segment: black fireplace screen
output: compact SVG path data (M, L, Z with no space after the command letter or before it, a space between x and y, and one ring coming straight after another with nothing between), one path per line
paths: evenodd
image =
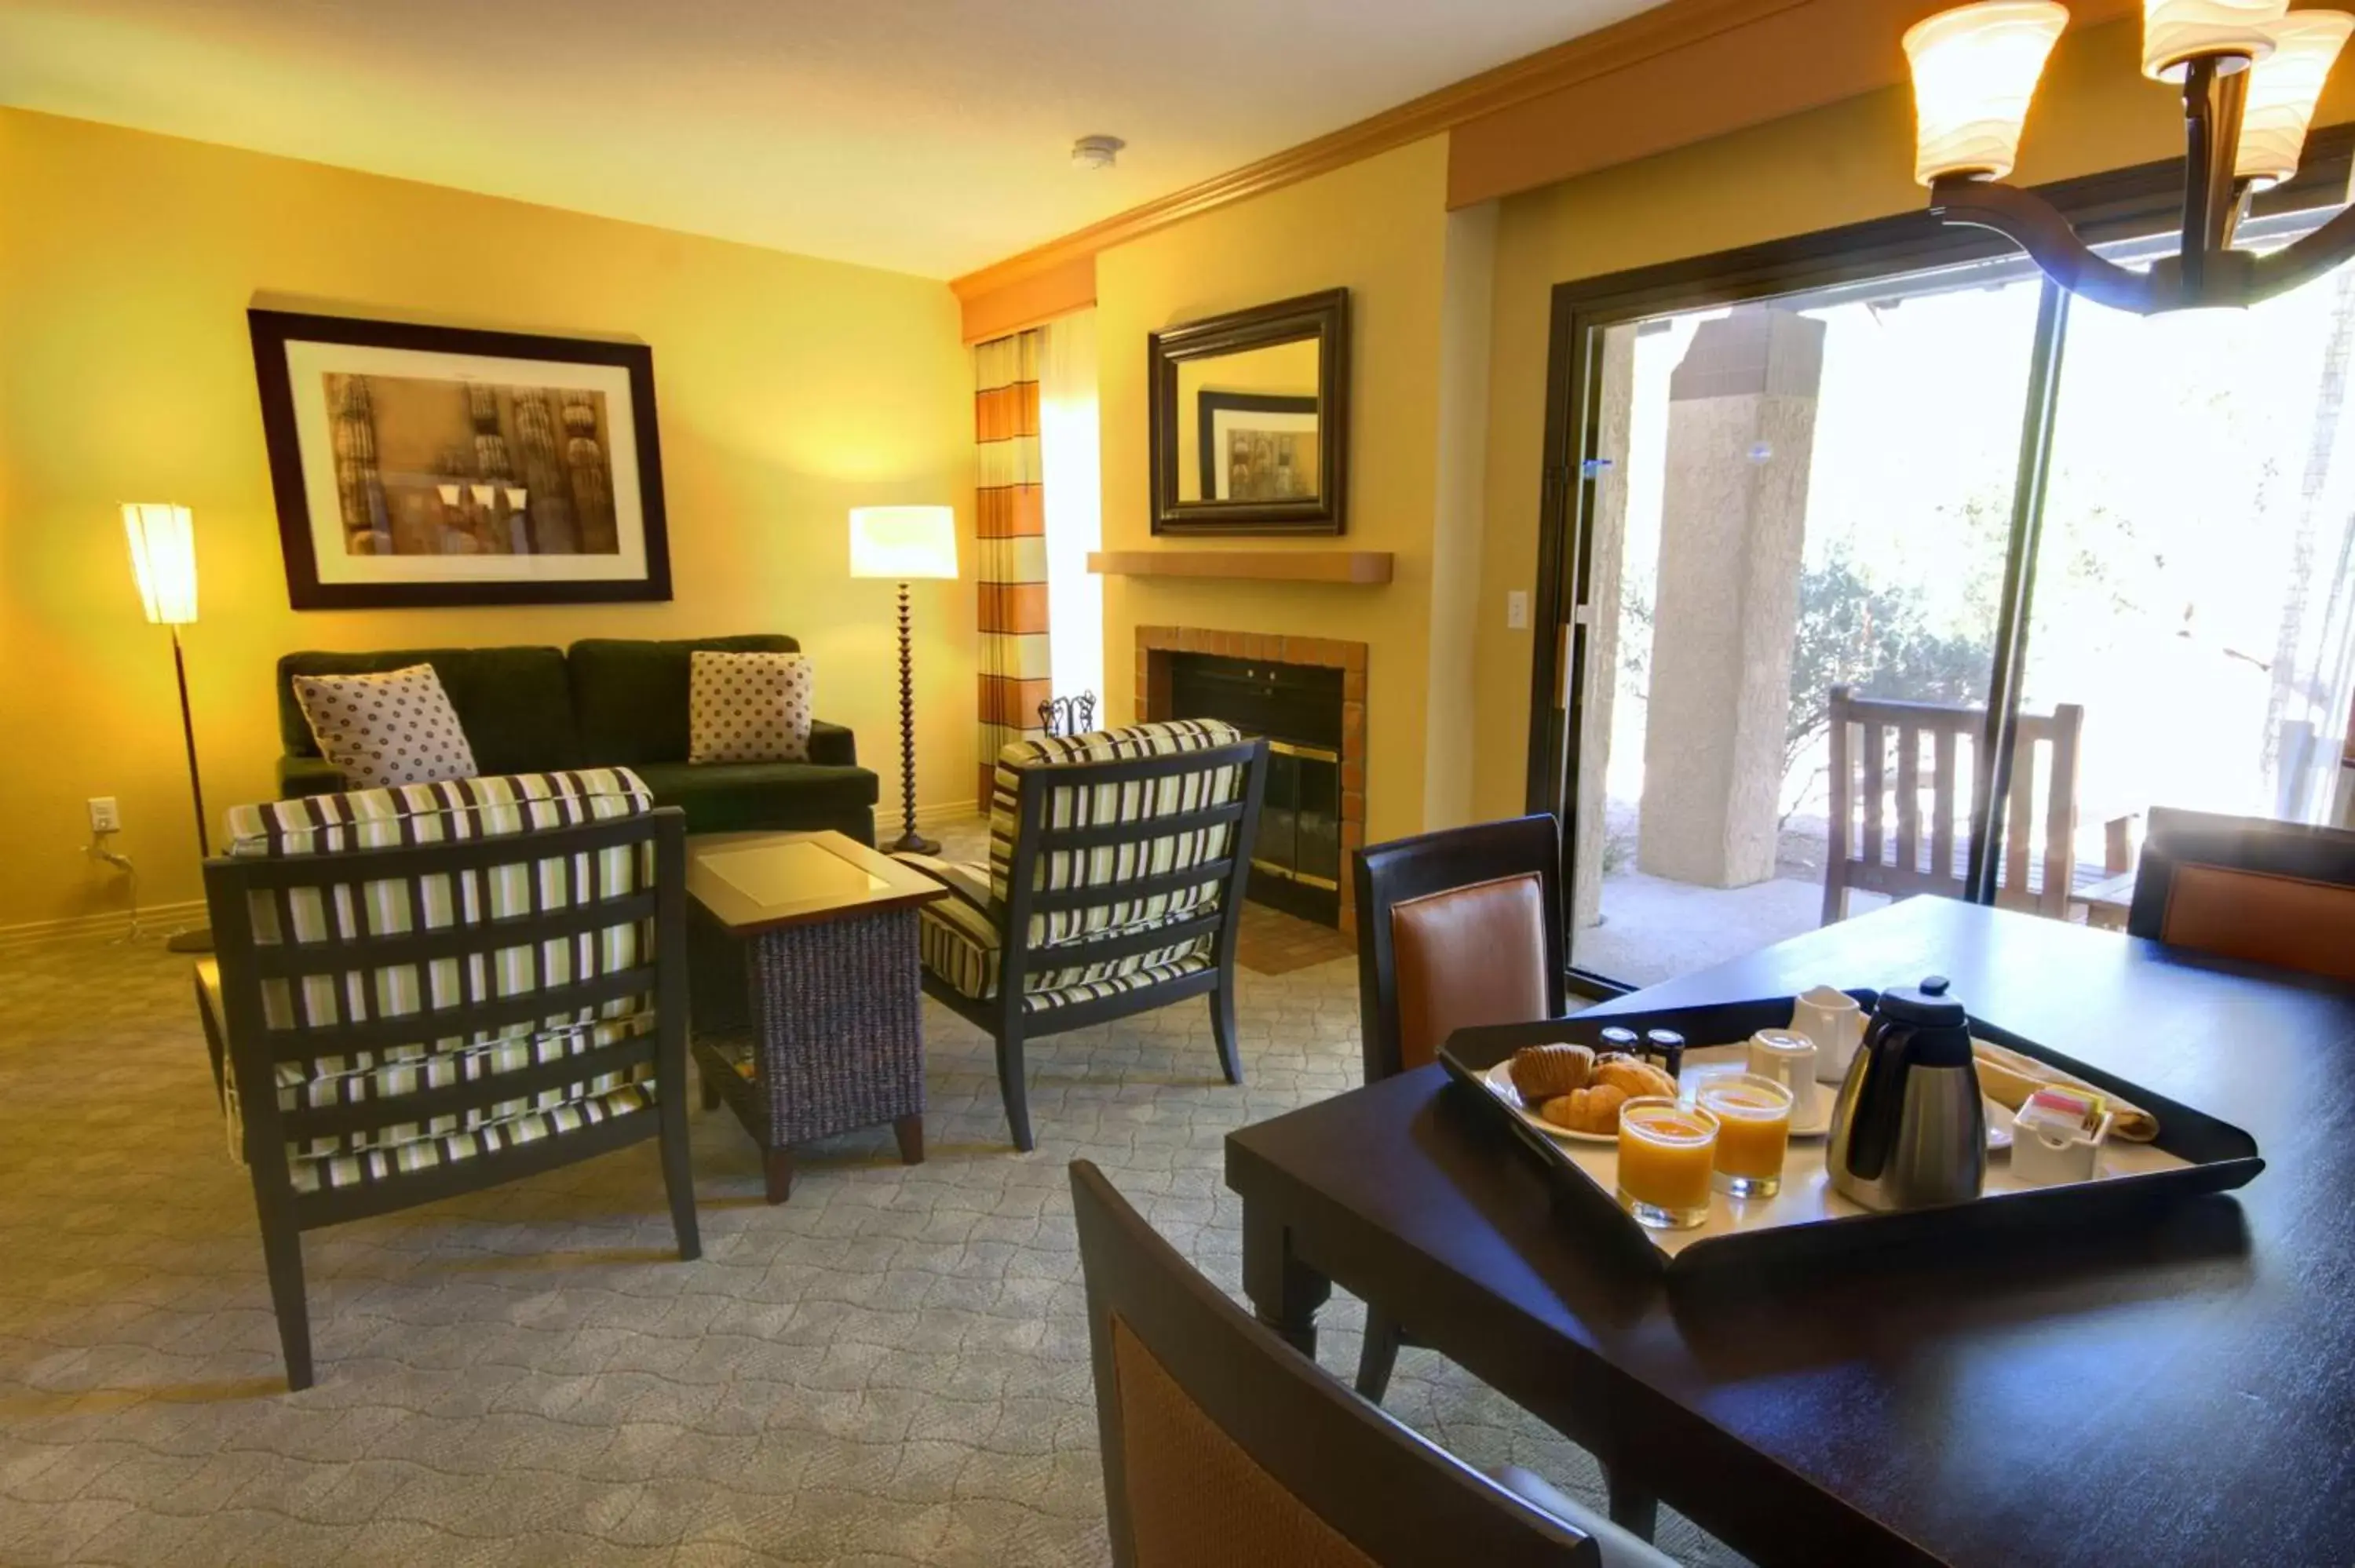
M1327 925L1337 925L1342 857L1340 836L1340 747L1342 719L1342 672L1337 669L1201 654L1171 654L1171 715L1178 718L1220 718L1270 740L1270 758L1250 888L1252 897Z

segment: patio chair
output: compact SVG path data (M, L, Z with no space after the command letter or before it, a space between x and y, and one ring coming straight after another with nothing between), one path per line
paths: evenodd
M2179 948L2355 981L2355 832L2270 820L2238 818L2157 807L2152 811L2127 922L2128 933Z
M229 853L207 862L204 877L218 959L198 965L197 994L231 1143L250 1171L290 1389L310 1387L314 1365L301 1254L301 1233L513 1181L659 1136L672 1224L682 1260L700 1253L686 1123L687 1002L683 816L658 809L634 773L613 769L500 777L309 797L231 810Z
M1963 898L1970 848L1969 827L1984 803L1974 795L1958 824L1959 744L1967 739L1975 747L1985 731L1986 708L1855 697L1849 686L1833 686L1829 701L1829 823L1821 920L1827 926L1847 917L1849 893L1859 890L1901 898L1927 894ZM2064 918L2073 885L2077 767L2083 711L2078 705L2060 705L2051 715L2020 714L2016 723L2004 860L1998 873L1998 906ZM2041 853L2031 855L2039 754L2047 758ZM1932 807L1925 846L1921 807L1925 740Z
M1070 1168L1084 1278L1113 1563L1117 1564L1284 1564L1312 1568L1593 1565L1597 1568L1675 1568L1669 1558L1522 1470L1484 1477L1351 1393L1235 1306L1146 1224L1090 1161Z
M1026 1041L1209 995L1213 1037L1227 1083L1241 1082L1234 1010L1235 941L1267 766L1267 744L1219 721L1178 721L1018 743L1001 752L994 774L989 863L985 868L917 854L898 857L938 877L954 895L921 908L919 932L925 992L992 1035L1008 1128L1017 1149L1032 1150L1023 1052Z

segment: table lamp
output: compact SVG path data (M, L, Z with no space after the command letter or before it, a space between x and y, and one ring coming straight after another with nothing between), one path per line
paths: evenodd
M122 508L135 579L148 622L169 627L200 858L209 858L209 843L179 628L197 620L197 584L191 512L186 506L165 503L124 503ZM210 952L212 945L209 928L202 927L175 934L166 944L174 951Z
M913 698L909 582L917 579L952 579L958 577L954 509L946 506L881 506L855 508L850 513L850 575L855 577L895 580L898 584L898 608L903 812L903 833L886 849L893 853L935 853L939 842L922 838L916 830Z

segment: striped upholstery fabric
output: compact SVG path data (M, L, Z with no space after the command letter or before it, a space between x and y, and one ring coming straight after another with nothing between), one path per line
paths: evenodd
M1042 733L1038 710L1051 690L1039 376L1041 329L1029 329L975 347L977 460L977 617L981 645L978 705L983 759L996 756L1006 746ZM989 766L983 762L976 800L988 798Z
M417 1016L419 1038L385 1048L282 1062L273 1070L282 1111L385 1100L579 1056L580 1077L467 1111L288 1144L296 1190L347 1186L517 1146L652 1106L655 1093L652 1063L601 1071L597 1052L654 1030L653 998L645 994L464 1036L435 1036L431 1021L434 1010L536 991L636 967L653 952L651 922L623 921L564 938L457 958L264 982L263 1016L271 1029L296 1029ZM451 780L240 806L229 813L230 855L281 858L515 835L651 812L651 792L626 768ZM498 863L464 874L337 885L323 863L319 885L253 893L250 905L257 944L264 947L450 928L629 895L653 885L651 844ZM233 1075L226 1097L234 1148L242 1148Z
M1107 903L1032 916L1027 945L1033 954L1025 989L1024 1011L1033 1012L1138 989L1211 967L1216 956L1208 936L1115 959L1058 969L1036 967L1055 947L1185 922L1208 912L1219 896L1215 883L1140 900L1117 897L1122 884L1219 860L1228 852L1233 828L1224 825L1155 837L1133 846L1048 853L1038 863L1039 889L1106 888ZM986 870L907 857L948 885L954 895L921 908L920 945L925 967L966 996L984 1001L996 995L1021 772L1036 767L1139 758L1222 747L1241 742L1241 732L1220 721L1175 721L1070 737L1044 737L1007 747L1001 752L993 778L990 861ZM1196 811L1236 800L1246 783L1242 769L1224 767L1156 780L1050 790L1043 820L1056 828L1137 821Z

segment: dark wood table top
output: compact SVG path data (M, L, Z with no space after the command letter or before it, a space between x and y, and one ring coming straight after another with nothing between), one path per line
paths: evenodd
M1883 987L1944 972L1976 1015L2238 1125L2256 1137L2268 1168L2243 1191L2188 1202L2143 1226L2073 1242L1965 1253L1922 1247L1837 1264L1805 1277L1663 1284L1552 1208L1533 1167L1433 1066L1231 1134L1227 1179L1246 1200L1246 1282L1263 1318L1300 1339L1327 1278L1393 1310L1414 1339L1443 1351L1759 1562L1944 1561L1960 1563L2355 1563L2355 990L2178 955L2136 938L1922 897L1606 1004L1623 1012L1795 993L1814 983Z

